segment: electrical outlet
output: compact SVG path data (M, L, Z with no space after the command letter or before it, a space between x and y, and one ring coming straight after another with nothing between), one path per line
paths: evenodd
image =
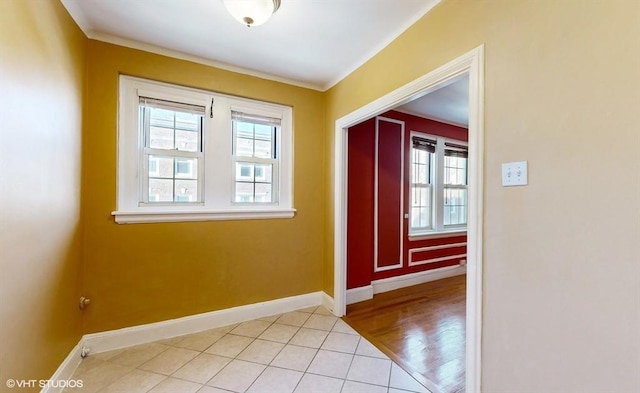
M518 162L506 163L502 164L502 186L520 186L528 184L527 167L527 161Z

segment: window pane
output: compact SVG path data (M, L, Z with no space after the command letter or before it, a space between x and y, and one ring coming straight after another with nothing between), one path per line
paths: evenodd
M412 206L416 207L420 207L421 206L420 202L421 190L419 187L414 187L412 190Z
M277 127L243 121L233 120L234 134L234 155L244 157L275 158L274 143L274 137Z
M425 207L413 207L411 210L411 227L415 229L427 229L431 227L430 218L430 209Z
M198 188L198 184L197 180L175 180L175 202L197 202Z
M236 182L235 196L234 201L238 203L248 203L254 201L254 183L250 183Z
M183 179L197 179L198 172L197 167L198 159L176 158L175 161L175 177Z
M450 185L467 185L467 159L462 157L445 156L444 166L444 183Z
M255 181L265 183L271 183L272 179L273 165L269 164L260 164L255 166Z
M236 194L234 197L234 202L266 202L268 203L273 202L273 164L259 164L247 162L236 162Z
M254 201L257 202L269 203L272 202L272 184L268 183L255 183L255 197Z
M236 181L253 182L254 178L254 164L245 162L236 162Z
M431 184L431 161L432 153L421 150L416 149L412 149L412 160L413 158L412 167L412 183L417 184Z
M415 176L414 183L419 184L428 184L430 183L429 174L429 169L427 165L421 164L418 164L414 165L414 174Z
M173 125L175 112L171 110L163 109L152 107L142 106L149 111L150 117L150 122L151 126L156 126L160 127L173 128Z
M272 145L271 141L257 140L255 140L255 152L254 156L256 157L267 158L271 158L272 156Z
M173 110L163 109L141 105L141 112L143 128L145 131L145 146L156 149L163 149L196 152L201 151L201 128L203 116L178 110Z
M171 150L174 148L173 133L172 129L158 127L156 126L151 126L149 135L150 139L149 147L156 149L166 149Z
M147 174L151 177L158 177L159 175L159 163L158 158L153 156L149 156L148 159L148 167L149 173Z
M462 225L467 223L467 189L457 189L445 188L444 195L445 202L444 207L443 223L445 226L450 225Z
M196 114L177 111L174 112L175 116L175 126L176 130L180 130L189 131L195 133L199 131L199 126L200 120L202 116Z
M418 229L427 229L432 227L431 218L431 188L427 187L413 186L411 192L411 228Z
M256 124L255 127L255 139L258 139L270 141L272 140L272 135L273 127L268 125Z
M159 179L149 178L149 202L173 202L173 179Z
M236 121L237 131L237 137L254 139L253 138L253 124L240 121Z
M198 133L196 132L190 131L176 130L176 137L175 144L177 149L181 151L197 152L199 147L198 140Z
M149 165L149 187L148 202L199 202L198 195L198 158L175 157L159 156L150 155L148 159Z
M430 201L429 194L430 190L428 188L420 187L415 187L413 191L413 198L412 205L415 206L426 207L430 205Z
M420 165L415 163L413 164L412 173L412 177L411 182L414 183L420 183Z
M236 155L246 157L252 157L254 149L254 140L245 138L236 138Z
M167 178L172 179L174 174L174 159L171 157L159 156L149 155L149 178Z

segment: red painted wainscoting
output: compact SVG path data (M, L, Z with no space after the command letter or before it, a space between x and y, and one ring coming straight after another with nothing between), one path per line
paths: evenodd
M466 235L410 241L408 235L408 221L403 215L409 212L410 132L415 131L467 141L467 129L394 111L389 111L376 118L370 119L348 129L347 243L347 290L370 285L372 281L449 266L457 265L466 253Z

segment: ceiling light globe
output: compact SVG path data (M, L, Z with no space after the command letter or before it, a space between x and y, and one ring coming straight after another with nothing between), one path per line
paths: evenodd
M261 25L265 23L280 6L280 0L223 0L223 3L229 13L237 20L248 27Z

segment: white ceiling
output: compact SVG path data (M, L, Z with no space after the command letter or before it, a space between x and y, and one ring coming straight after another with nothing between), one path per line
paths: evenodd
M280 8L266 24L249 28L239 23L228 14L221 0L61 0L73 18L89 38L207 64L221 68L322 91L327 90L376 54L437 4L441 0L283 0ZM458 124L465 124L457 113L461 104L455 100L455 91L445 93L452 88L448 86L422 98L423 103L406 105L402 110Z
M467 73L461 76L445 83L438 89L433 91L426 95L396 108L399 111L468 128L469 85L469 77Z
M280 8L266 24L249 28L239 23L226 11L221 0L61 0L64 5L86 35L90 38L198 61L224 68L321 90L328 89L381 50L433 7L440 0L283 0Z

